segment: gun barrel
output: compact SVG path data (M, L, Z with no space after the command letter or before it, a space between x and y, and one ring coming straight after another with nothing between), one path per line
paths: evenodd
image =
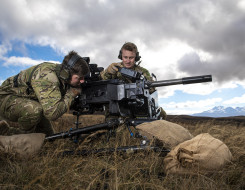
M155 87L166 86L182 84L190 84L194 83L211 82L212 80L212 76L210 75L202 75L200 76L186 77L178 79L164 80L150 82L149 80L146 84L147 87Z

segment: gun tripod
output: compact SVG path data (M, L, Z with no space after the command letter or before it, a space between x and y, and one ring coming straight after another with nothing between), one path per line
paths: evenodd
M74 112L73 115L76 115L75 129L71 129L67 131L59 133L46 137L45 140L50 141L52 141L56 139L69 138L75 142L75 143L79 143L79 139L82 134L89 134L96 131L104 129L106 129L110 131L115 129L116 128L121 124L125 124L129 130L130 136L137 138L141 138L142 139L140 145L130 146L124 146L115 148L111 148L89 149L65 151L62 154L62 156L74 155L78 155L83 156L94 154L98 155L105 154L110 154L114 152L120 153L125 152L133 152L135 153L141 151L151 151L149 150L162 154L166 155L170 150L163 147L154 146L150 146L149 143L148 139L139 134L140 133L133 134L130 128L130 126L135 126L141 123L153 121L153 118L152 120L146 119L125 119L124 121L120 119L113 119L109 120L104 123L89 126L81 128L78 126L82 123L80 122L79 121L79 116L82 115L80 112Z

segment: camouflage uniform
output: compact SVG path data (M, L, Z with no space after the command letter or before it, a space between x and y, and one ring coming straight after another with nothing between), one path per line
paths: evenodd
M108 70L105 70L101 72L101 77L103 80L114 79L118 79L122 80L127 83L131 83L132 82L129 78L122 76L120 72L118 72L114 75L111 74L106 71ZM152 79L148 70L144 68L137 65L134 65L134 67L130 69L137 71L137 72L141 72L146 79L148 80L152 80ZM122 61L120 64L120 67L124 67Z
M8 133L20 133L43 132L49 135L53 133L53 130L50 121L55 120L64 114L69 108L73 100L72 92L69 91L65 82L69 77L68 73L64 73L64 77L61 77L61 64L57 64L45 62L36 66L30 67L30 68L20 72L18 75L11 77L4 81L0 88L0 116L5 119L11 121L16 122L20 125L19 129L12 129L13 131Z

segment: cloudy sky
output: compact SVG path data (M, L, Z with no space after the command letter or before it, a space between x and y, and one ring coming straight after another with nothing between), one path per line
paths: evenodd
M168 114L189 114L201 112L217 106L224 106L241 107L245 106L245 71L244 67L245 57L245 0L120 0L0 0L1 4L0 9L0 83L10 76L17 74L19 71L44 61L61 62L68 51L74 50L83 56L89 56L92 62L104 67L113 62L120 62L117 57L120 48L126 42L133 42L137 45L142 60L141 65L156 75L158 80L165 80L200 75L213 74L213 83L171 86L158 88L159 96L159 102Z

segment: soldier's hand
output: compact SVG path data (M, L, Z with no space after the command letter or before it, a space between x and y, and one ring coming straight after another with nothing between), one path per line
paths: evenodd
M166 120L167 116L167 115L165 111L161 106L160 109L160 115L159 115L161 119Z
M75 88L71 87L69 90L69 92L74 98L79 95L81 94L82 90L81 88Z
M108 66L107 71L109 73L113 75L117 73L115 72L118 72L118 67L122 66L121 65L120 63L112 63L112 64Z

